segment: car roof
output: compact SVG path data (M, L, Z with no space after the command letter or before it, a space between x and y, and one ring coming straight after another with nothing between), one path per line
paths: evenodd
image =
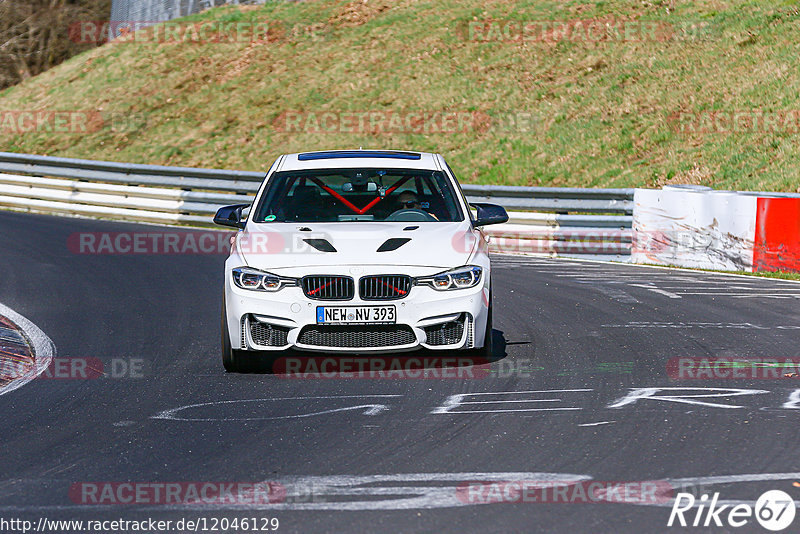
M308 152L288 154L283 157L276 171L286 171L358 167L365 168L394 168L432 170L441 170L437 154L409 151L375 150L359 149L357 150L339 150Z

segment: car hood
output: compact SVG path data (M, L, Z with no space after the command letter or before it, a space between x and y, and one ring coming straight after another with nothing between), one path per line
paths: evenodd
M406 265L445 268L450 268L467 264L477 244L477 237L469 221L453 223L412 223L351 222L343 223L249 223L245 231L237 234L236 249L250 267L263 269L274 269L297 267L345 265ZM335 251L324 252L331 246ZM387 250L377 252L382 247Z

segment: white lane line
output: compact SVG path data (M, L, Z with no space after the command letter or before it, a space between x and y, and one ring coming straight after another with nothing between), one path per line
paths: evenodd
M617 421L603 421L599 422L591 423L578 424L577 426L583 427L587 427L598 426L602 425L615 423Z
M604 324L600 327L607 328L699 328L706 329L710 328L733 329L774 330L796 330L800 329L800 325L788 325L766 326L749 323L695 322L643 322L635 321L623 324Z
M794 480L800 479L800 473L796 472L790 472L788 473L764 473L733 475L679 478L672 479L668 478L664 480L673 488L685 491L687 487L699 487L704 488L708 486L749 482L777 481ZM736 499L725 499L716 501L718 506L726 505L733 506L744 504L751 506L755 506L756 500ZM675 499L673 498L659 503L632 503L630 504L668 507L672 507ZM692 507L697 507L704 504L698 499ZM800 500L795 499L795 507L800 507Z
M731 291L764 291L764 287L758 287L754 285L750 286L740 285L726 285L724 289ZM796 287L770 287L769 292L786 291L800 292L800 290ZM712 288L715 289L721 289L719 288Z
M480 392L459 394L459 395L470 396L493 395L521 394L538 393L567 392L588 392L593 391L593 389L583 388L581 389L563 389L541 390L530 390L516 391L502 392L504 391L496 392Z
M0 397L23 386L38 376L47 369L56 353L56 349L54 344L50 338L34 324L26 318L1 303L0 304L0 314L6 317L16 324L31 343L34 351L35 363L35 368L23 376L16 377L10 382L4 386L0 387Z
M631 286L636 287L644 288L652 292L666 296L673 299L678 299L682 298L681 296L662 289L660 289L654 286L645 284L630 284Z
M583 267L586 274L601 273L608 273L614 276L629 276L641 273L641 276L649 276L645 269L666 271L667 276L680 276L685 278L704 279L710 282L712 278L728 278L733 277L738 278L740 282L769 283L800 285L800 280L783 279L745 274L709 271L671 266L644 264L635 264L611 260L583 258L570 258L566 260L561 257L549 257L547 258L536 258L538 266L546 266L549 272L556 274L562 271L561 266L574 266L576 262ZM576 274L568 275L561 274L560 276L580 276Z
M699 477L675 478L670 478L666 479L671 485L676 486L705 485L712 485L745 482L752 482L800 479L800 472L791 472L787 473L762 473L734 475L723 475Z
M529 398L521 399L499 400L485 400L487 401L473 400L468 401L464 400L474 396L493 395L508 395L540 393L587 392L593 390L589 389L565 389L561 390L538 390L495 392L466 393L450 395L442 404L430 412L432 414L460 414L483 413L504 413L519 412L552 411L580 410L583 408L575 407L551 408L527 408L505 409L454 411L457 408L465 404L494 404L500 402L527 403L544 402L560 402L562 399L533 399Z
M702 286L708 284L707 291L719 291L723 289L736 292L749 291L765 291L769 292L780 291L793 291L800 294L800 288L794 287L771 287L768 289L763 287L759 287L755 285L732 285L719 282L721 285L715 286L708 282L704 282L692 285L684 284L677 285L669 284L658 284L665 289L677 289L694 290L702 288ZM653 281L647 282L643 281L640 283L646 283L653 284ZM712 282L716 284L717 282Z
M529 412L546 411L569 411L582 410L582 408L576 407L564 407L562 408L536 408L514 409L483 410L474 410L455 412L456 411L438 412L435 413L443 413L456 415L457 414L493 413Z
M686 284L674 285L670 283L662 284L663 280L658 280L660 286L669 289L696 289L700 286L707 285L709 290L720 290L724 288L726 290L764 291L791 291L800 292L800 288L793 286L788 286L764 288L757 285L744 285L740 284L732 285L728 283L715 281L698 281L694 284ZM648 281L640 281L643 283L653 283L652 278ZM720 284L715 286L711 284Z
M285 489L285 497L278 502L246 504L199 502L176 504L99 504L87 503L63 505L26 504L22 505L0 504L0 512L29 512L79 510L106 511L135 506L137 511L192 510L212 511L235 510L327 510L351 511L372 510L402 510L448 508L492 504L493 501L474 500L469 493L470 485L510 486L515 483L525 484L529 489L551 489L595 480L591 475L542 472L462 472L458 473L414 473L371 475L342 475L284 476L274 481ZM650 499L619 501L619 497L609 492L605 501L621 505L672 507L675 500L673 494L695 488L708 492L709 486L733 484L800 480L799 472L786 472L660 479L665 484L657 490L654 501ZM717 505L755 504L756 500L738 499L717 500ZM694 507L705 504L698 499ZM265 481L257 484L269 485L272 481ZM800 506L800 500L795 500L795 506ZM501 498L496 504L505 503Z
M469 494L470 485L517 486L524 484L526 490L547 489L578 484L591 480L589 475L537 472L457 472L453 473L415 473L372 475L340 475L288 476L272 481L258 482L249 486L266 486L277 482L286 493L274 502L254 502L254 493L231 493L230 498L243 497L243 503L219 502L227 499L215 496L204 502L203 495L196 496L193 502L138 505L134 503L50 505L0 505L0 512L40 512L44 510L77 510L97 512L109 510L130 509L133 505L138 512L176 510L181 511L235 511L258 510L270 511L281 510L334 510L338 511L391 510L414 510L461 507L489 504L490 501L482 502Z
M651 269L666 271L670 274L688 276L729 277L735 277L755 281L777 281L794 284L800 284L800 280L795 280L779 279L753 275L723 272L708 271L697 269L683 268L675 266L668 266L645 264L636 264L600 259L578 258L570 258L570 262L576 262L594 264L599 269L605 268L608 269L615 268L626 269L629 273L638 270ZM553 266L562 261L560 257L548 258Z
M592 288L619 302L633 304L641 302L631 295L624 291L615 287L609 287L606 285L591 285Z
M743 294L734 294L722 292L680 292L681 295L720 296L735 298L776 298L785 299L800 298L800 294L759 294L755 293Z
M613 273L564 273L562 274L557 274L558 277L565 278L573 278L590 280L591 279L629 279L642 280L646 278L645 276L637 274Z
M674 299L678 299L682 298L681 296L674 293L672 293L668 291L656 288L647 288L651 291L668 297Z
M561 399L535 399L531 400L523 399L517 400L498 400L478 401L462 402L459 404L479 404L502 403L516 403L539 402L561 402Z

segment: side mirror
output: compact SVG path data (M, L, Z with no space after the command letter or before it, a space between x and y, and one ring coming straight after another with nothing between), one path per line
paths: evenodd
M217 212L214 218L214 223L219 225L243 229L246 223L242 217L242 210L250 206L250 204L238 204L229 206L221 207Z
M477 209L477 216L473 226L479 227L489 225L505 223L509 220L506 210L501 206L493 204L481 203L472 203L471 206Z

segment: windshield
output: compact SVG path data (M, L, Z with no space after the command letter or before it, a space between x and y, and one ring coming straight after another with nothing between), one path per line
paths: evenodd
M359 168L347 169L279 172L272 176L253 217L254 222L261 223L278 222L344 222L367 221L424 222L451 222L462 221L463 217L450 181L442 172L434 171Z

